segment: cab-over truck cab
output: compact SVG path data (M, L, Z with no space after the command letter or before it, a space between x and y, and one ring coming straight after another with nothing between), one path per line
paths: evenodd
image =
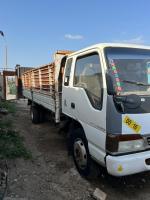
M90 160L91 158L101 165L106 167L108 172L109 173L116 176L122 176L150 170L150 48L145 46L118 44L99 44L83 50L70 54L67 58L64 75L62 93L62 112L70 118L73 122L70 131L70 138L74 160L79 172L84 175L88 175L90 172Z

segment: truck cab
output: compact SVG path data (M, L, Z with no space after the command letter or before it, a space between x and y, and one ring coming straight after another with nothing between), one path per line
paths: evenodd
M72 120L72 124L70 127L70 138L74 160L77 168L82 175L88 175L91 169L90 160L92 159L107 169L108 173L117 176L123 176L150 170L150 47L130 44L98 44L71 54L67 56L63 80L62 91L62 111L68 118Z

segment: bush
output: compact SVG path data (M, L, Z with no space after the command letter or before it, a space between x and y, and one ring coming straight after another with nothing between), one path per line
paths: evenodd
M0 159L5 159L7 158L12 159L22 157L25 159L29 159L32 158L31 152L27 151L27 150L24 145L23 141L23 137L20 136L19 133L13 130L11 130L11 122L9 121L0 121Z
M7 101L1 101L0 104L0 108L3 108L7 109L9 113L15 113L16 111L16 107L14 103Z
M23 137L20 136L19 133L13 130L12 123L10 120L4 120L4 118L3 117L0 121L0 159L4 159L8 158L10 159L22 157L25 159L33 158L30 152L25 148L23 141ZM2 101L1 103L0 101L0 107L8 110L9 113L15 113L16 109L15 104L11 102L6 101Z

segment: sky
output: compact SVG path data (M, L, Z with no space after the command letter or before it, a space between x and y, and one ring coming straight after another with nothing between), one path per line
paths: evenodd
M16 63L22 66L35 67L48 63L52 61L54 52L58 50L73 50L75 51L94 44L102 42L120 42L150 45L150 0L71 0L0 0L0 30L4 32L5 37L0 36L0 68L5 67L5 48L7 45L8 53L8 68L15 68Z

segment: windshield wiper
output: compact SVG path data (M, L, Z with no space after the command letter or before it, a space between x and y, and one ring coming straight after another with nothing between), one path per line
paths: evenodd
M142 86L150 86L150 84L145 84L147 83L133 81L127 80L120 80L123 82L127 83L134 84Z

